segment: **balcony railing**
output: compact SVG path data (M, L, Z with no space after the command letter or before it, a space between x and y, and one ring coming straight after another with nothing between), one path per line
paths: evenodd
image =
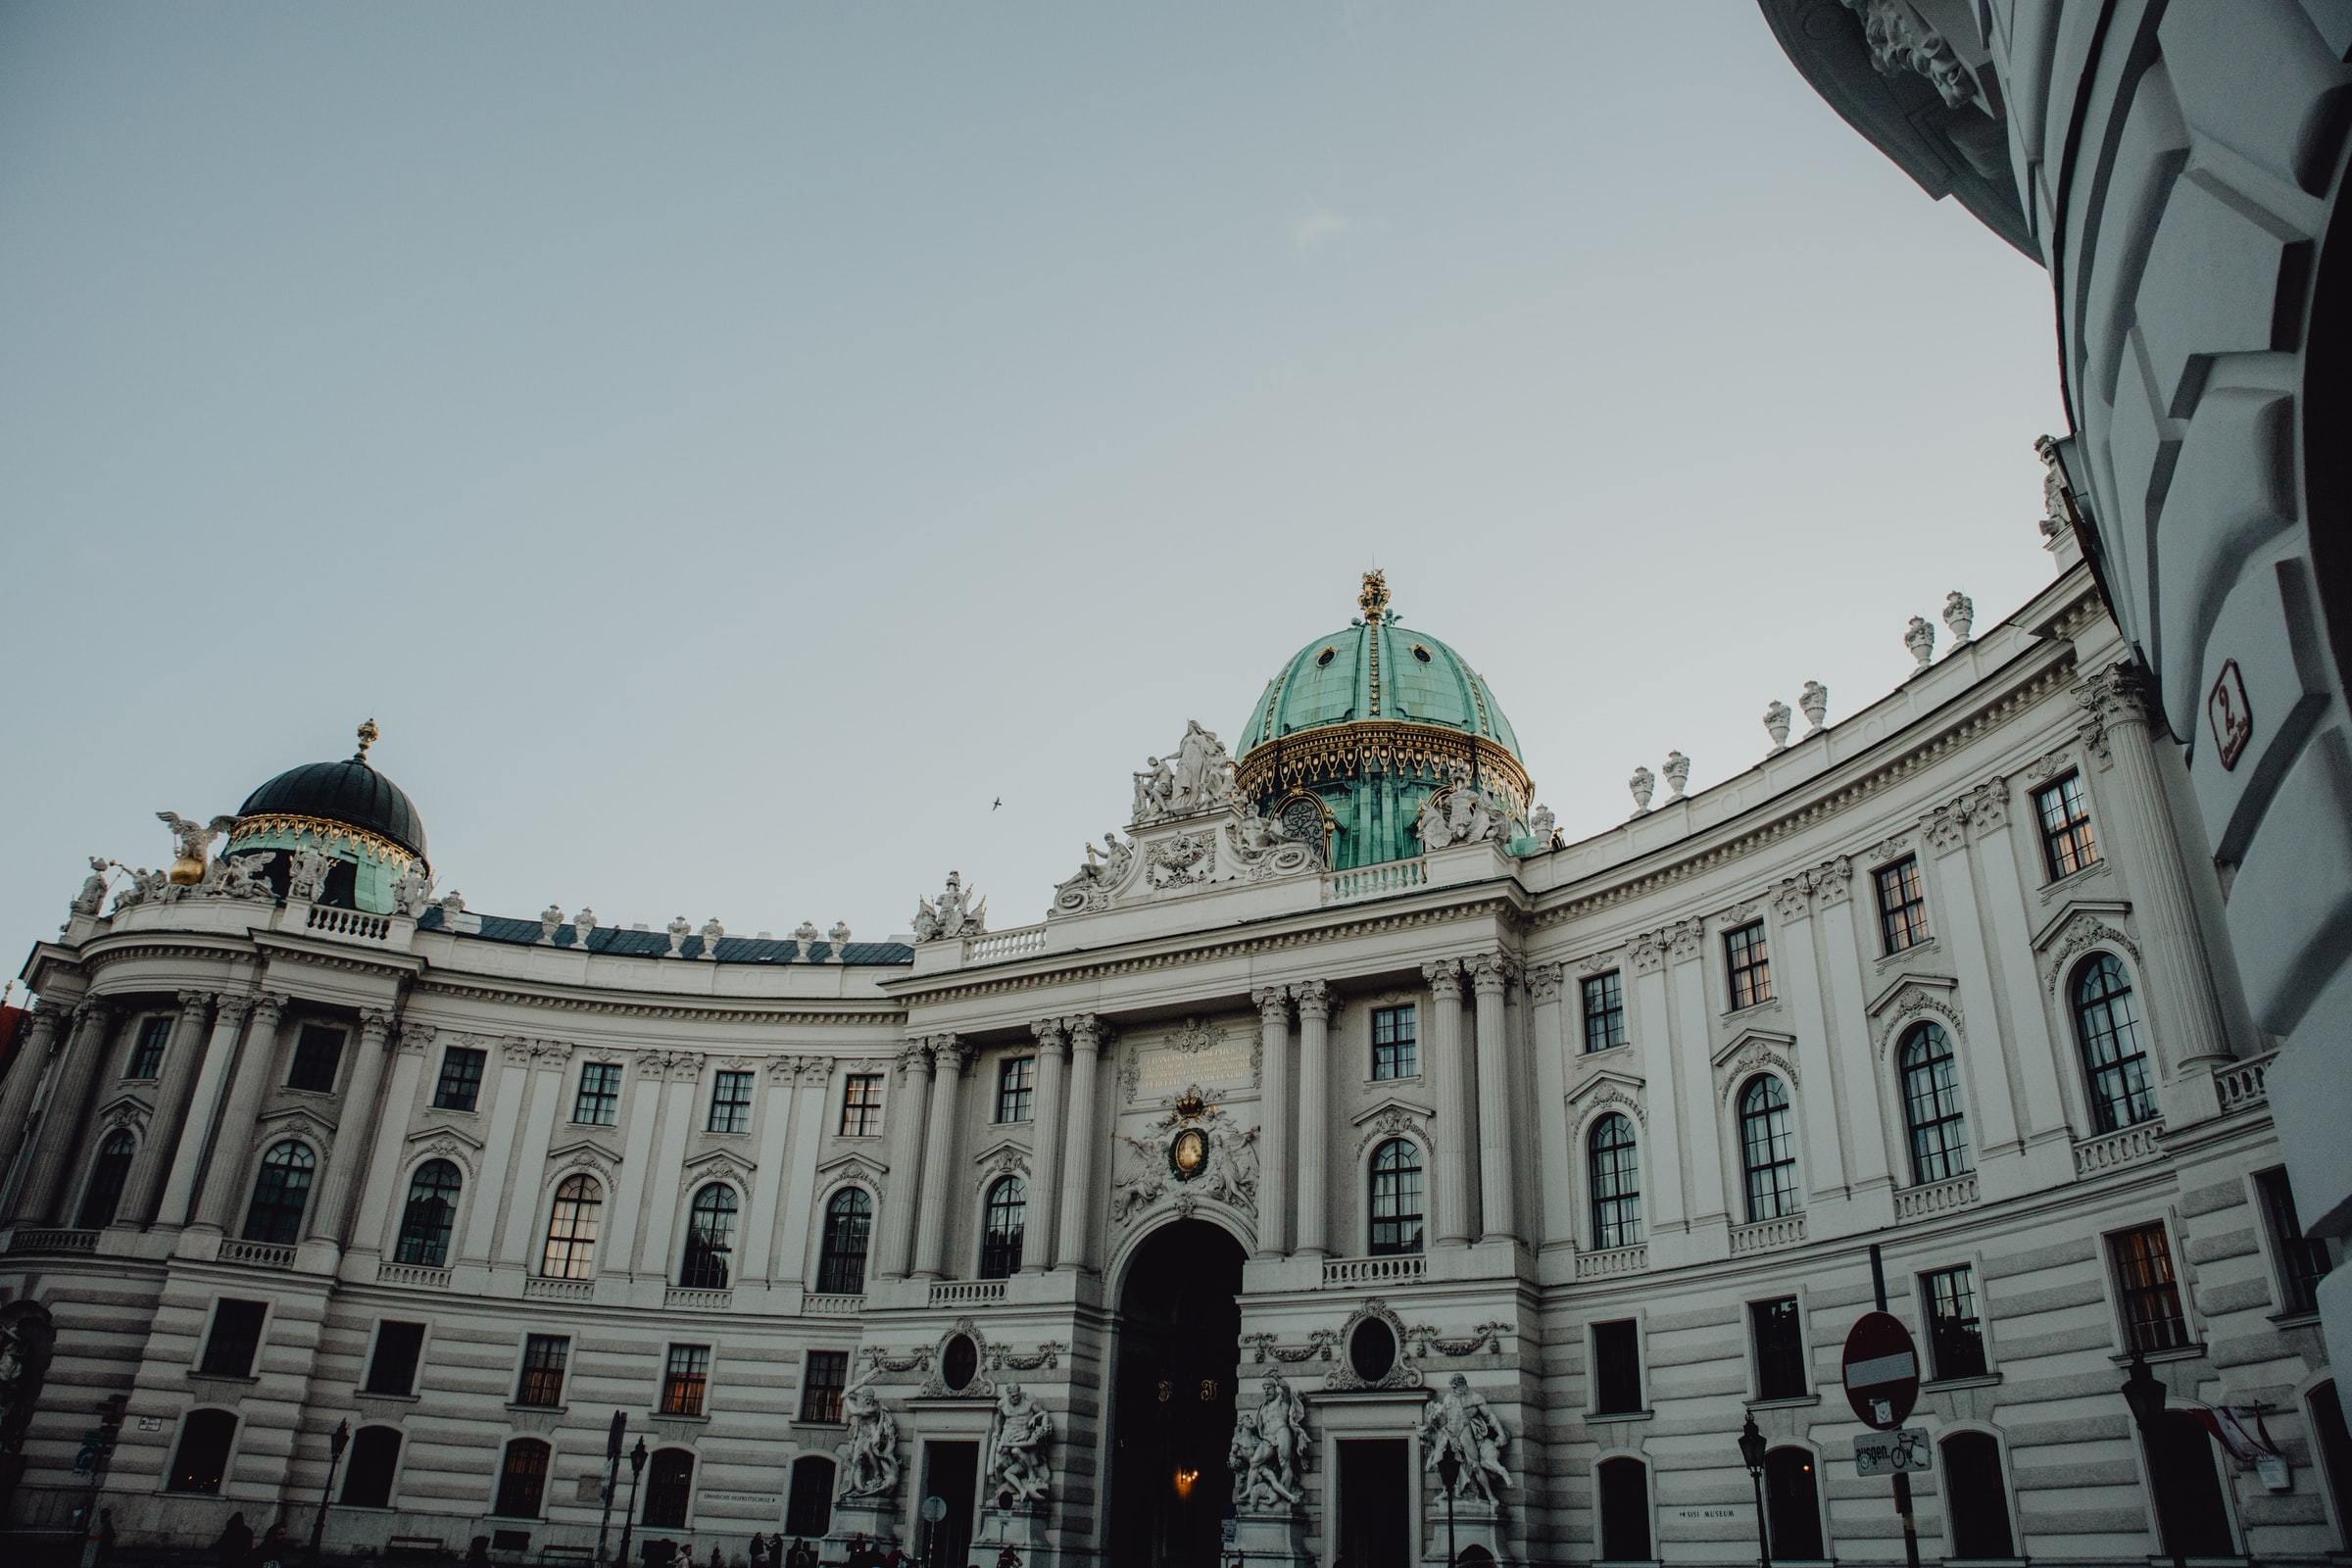
M1899 1191L1894 1196L1895 1218L1899 1222L1916 1220L1975 1203L1979 1197L1978 1177L1973 1172L1956 1178Z
M446 1268L379 1261L375 1277L378 1284L447 1290L451 1281L451 1271Z
M1326 905L1341 904L1407 891L1427 885L1428 872L1425 858L1415 858L1366 866L1325 874L1322 883L1322 903Z
M806 1295L803 1299L803 1315L819 1316L856 1316L863 1309L863 1295L829 1294L825 1295Z
M2276 1056L2274 1053L2233 1063L2215 1072L2213 1078L2220 1112L2226 1114L2267 1102L2266 1077L2268 1064Z
M1802 1243L1806 1235L1805 1215L1801 1211L1794 1214L1734 1227L1730 1233L1731 1252L1738 1256Z
M62 1228L29 1228L17 1231L11 1241L9 1250L13 1253L94 1253L98 1234L96 1230Z
M1323 1259L1322 1282L1323 1288L1340 1288L1399 1283L1423 1278L1426 1272L1426 1257L1420 1254L1398 1254L1367 1257Z
M984 962L1028 956L1045 951L1048 927L1041 923L964 939L962 957L965 962Z
M218 1261L266 1268L291 1268L294 1262L296 1250L292 1245L270 1244L223 1238L216 1253Z
M731 1289L693 1288L672 1286L665 1290L664 1306L695 1310L725 1310L731 1305Z
M2163 1122L2159 1119L2139 1123L2113 1133L2079 1142L2074 1147L2076 1170L2079 1176L2086 1176L2150 1157L2158 1152L2158 1139L2163 1129Z
M932 1306L985 1304L1004 1301L1007 1283L1003 1280L952 1281L940 1280L931 1282L929 1298Z
M392 922L386 917L350 909L314 906L310 907L306 921L306 929L329 935L373 942L385 941L389 934Z
M532 1277L525 1281L523 1293L525 1298L549 1300L585 1301L593 1298L593 1281Z
M1637 1245L1579 1253L1576 1258L1575 1275L1579 1279L1602 1278L1642 1271L1647 1267L1646 1245Z

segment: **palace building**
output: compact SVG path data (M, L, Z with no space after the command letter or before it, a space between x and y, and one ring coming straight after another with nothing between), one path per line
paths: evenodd
M1901 687L1835 722L1819 686L1768 712L1753 765L1694 794L1682 757L1635 775L1631 815L1563 834L1537 798L1495 684L1367 580L1348 625L1301 642L1269 627L1267 684L1229 742L1200 723L1135 774L1133 821L1051 893L1044 919L1006 929L949 868L904 939L804 929L784 938L468 910L430 853L422 813L368 755L292 768L218 817L171 820L172 862L123 878L104 861L23 973L40 1004L0 1089L0 1446L16 1529L65 1529L94 1501L126 1544L209 1542L232 1512L308 1533L323 1494L330 1551L461 1552L479 1534L502 1562L580 1561L654 1537L737 1556L750 1533L924 1542L955 1565L1014 1545L1028 1564L1726 1562L1792 1562L1902 1560L1890 1482L1858 1474L1839 1351L1879 1288L1917 1345L1915 1525L1923 1557L1980 1560L2339 1559L2352 1519L2352 1455L2313 1303L2331 1255L2303 1235L2265 1094L2272 1040L2251 1013L2189 785L2063 515L2051 518L2054 579L1995 625L1954 593Z

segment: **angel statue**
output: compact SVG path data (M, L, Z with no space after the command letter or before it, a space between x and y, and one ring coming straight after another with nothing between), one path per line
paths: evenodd
M913 933L918 943L948 938L985 934L985 899L972 903L957 871L952 870L936 903L929 899L918 898L918 908L913 919Z
M989 1494L992 1506L1019 1508L1044 1503L1051 1477L1043 1452L1053 1439L1053 1420L1043 1405L1016 1384L1006 1386L999 1398L992 1421L987 1443Z
M157 818L167 824L174 840L176 858L171 872L172 880L182 885L191 885L201 880L212 843L222 833L234 828L236 818L228 815L217 815L207 823L199 823L169 810L156 812Z
M1454 1496L1494 1504L1498 1502L1497 1490L1512 1483L1500 1456L1510 1438L1485 1398L1470 1389L1465 1375L1455 1373L1449 1385L1422 1424L1419 1433L1425 1451L1425 1470L1437 1471L1444 1456L1450 1451L1461 1465L1453 1489Z
M894 1495L899 1481L898 1437L896 1422L869 1384L851 1389L843 1399L847 1439L836 1450L844 1460L845 1481L839 1496L846 1498Z
M1303 1402L1282 1378L1268 1377L1263 1384L1263 1398L1258 1409L1239 1416L1228 1464L1235 1476L1234 1502L1242 1511L1273 1511L1278 1503L1297 1504L1300 1499L1298 1472L1303 1468L1308 1448Z

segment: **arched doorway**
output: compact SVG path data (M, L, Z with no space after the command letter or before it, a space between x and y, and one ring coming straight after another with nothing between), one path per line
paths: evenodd
M1222 1525L1232 1492L1226 1459L1232 1437L1238 1370L1242 1248L1230 1235L1209 1223L1189 1219L1172 1222L1145 1239L1132 1259L1119 1295L1106 1561L1136 1568L1217 1568Z

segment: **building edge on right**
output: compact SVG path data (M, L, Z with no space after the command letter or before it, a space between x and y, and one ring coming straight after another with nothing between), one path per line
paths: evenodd
M2257 1025L2280 1043L2273 1079L2277 1125L2312 1235L2352 1238L2352 723L2347 720L2345 672L2352 667L2352 547L2344 528L2352 464L2345 437L2349 227L2339 201L2352 135L2352 0L1758 0L1781 45L1817 93L1935 198L1952 197L2050 274L2069 435L2043 444L2056 514L2071 514L2096 576L2186 765L2187 789L2172 803L2184 849L2214 858L2235 967L2215 983L2240 986ZM2352 1362L2352 1270L2338 1270L2319 1293L2331 1359Z

